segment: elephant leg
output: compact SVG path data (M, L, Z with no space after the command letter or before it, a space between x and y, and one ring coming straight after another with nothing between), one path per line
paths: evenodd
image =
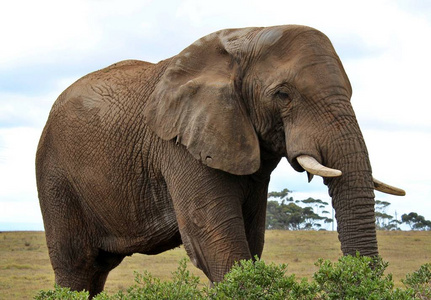
M211 281L216 282L221 281L226 273L230 270L235 261L243 259L250 259L251 255L244 230L244 223L238 212L220 209L219 205L223 206L232 205L232 199L228 199L225 203L221 203L210 209L204 213L196 209L192 209L187 213L179 212L178 217L181 236L187 252L193 263L204 272Z
M244 224L241 214L240 205L233 204L238 200L226 198L223 202L218 199L211 199L205 198L209 201L214 201L218 204L200 208L196 207L191 208L186 211L182 210L177 212L177 218L180 230L181 236L187 252L193 264L202 270L212 282L216 282L221 281L225 273L227 273L235 262L244 259L250 259L251 255L244 230Z
M55 242L48 242L51 262L54 270L56 284L63 287L68 287L72 290L79 291L85 290L89 292L91 298L103 291L106 280L109 272L121 263L126 255L107 252L92 245L86 235L81 235L80 228L73 228L62 233L59 231L61 238L57 238Z
M261 168L258 173L247 177L247 181L245 190L247 191L246 197L242 207L247 239L252 257L258 256L260 258L263 252L266 223L266 212L267 206L268 188L270 180L270 175L279 163L280 158L268 157L267 153L263 153L266 159L262 159L262 163Z
M111 253L101 250L82 249L82 255L75 255L75 257L69 257L74 260L71 264L70 261L67 266L62 265L54 268L56 284L63 287L68 287L72 290L80 291L85 290L89 292L91 298L103 291L104 286L108 275L111 270L120 264L125 256L123 255ZM57 265L62 264L56 260L55 260Z
M262 255L264 244L265 227L266 219L267 193L267 184L260 189L258 183L253 183L249 190L251 191L250 195L246 199L243 205L243 216L245 225L245 229L248 243L253 260L257 255L259 259Z
M70 186L66 180L61 181L57 180L47 180L40 190L40 202L44 221L47 244L50 258L54 271L56 284L63 287L68 287L72 290L80 291L85 290L89 292L91 297L102 291L109 271L116 267L123 259L124 255L106 252L97 246L97 237L99 236L91 223L86 219L86 215L80 205L82 202Z
M121 263L125 256L121 254L111 253L101 250L99 250L93 264L92 271L93 273L91 281L91 285L89 289L90 297L92 297L103 291L106 280L110 271L116 267Z
M235 176L197 164L192 168L192 162L187 170L188 174L183 173L179 176L168 176L166 180L173 202L179 228L184 246L193 264L202 270L212 282L221 281L225 273L229 271L234 262L243 259L250 259L251 256L244 228L244 222L242 212L243 189L241 188L240 183L236 181ZM186 170L183 168L171 168L175 170Z

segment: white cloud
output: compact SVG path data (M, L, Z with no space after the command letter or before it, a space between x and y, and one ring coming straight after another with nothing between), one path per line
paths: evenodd
M406 190L406 197L401 197L391 196L380 193L376 193L376 198L382 200L388 201L392 203L391 210L397 210L398 214L413 212L417 212L431 220L431 210L427 209L431 196L431 191L429 183L431 182L431 175L429 171L431 168L431 161L425 157L431 153L431 132L426 133L422 132L401 131L364 130L364 136L367 142L370 158L373 168L373 173L375 177L389 184L395 185Z
M414 33L410 35L406 32L400 32L400 37L396 38L391 46L386 50L376 57L367 57L360 59L348 61L345 65L354 89L353 102L358 116L368 121L378 121L384 123L394 123L398 125L413 127L424 127L431 130L431 120L428 114L428 91L429 71L431 67L431 61L425 58L431 51L431 40L422 38L425 36L431 36L431 24L426 25L410 23L409 31ZM420 30L420 34L415 33Z
M30 59L34 59L48 61L52 59L52 53L56 53L70 49L81 52L91 49L97 41L98 32L97 34L98 27L94 24L87 8L83 1L58 1L52 0L30 1L21 1L8 1L2 5L2 9L0 12L0 27L9 29L7 30L2 30L2 46L0 52L0 63L4 65L16 65L25 62Z
M0 128L0 180L1 184L0 195L1 202L6 201L12 201L16 202L34 200L36 195L35 172L35 156L38 140L41 133L40 129L25 127L20 127L16 128Z
M22 126L39 127L43 126L47 118L51 106L55 99L57 98L58 94L50 93L49 95L39 96L28 96L12 93L0 93L0 127L18 127Z
M24 226L29 223L32 225L32 229L34 224L40 224L38 230L42 229L42 218L39 203L37 200L33 201L0 201L0 226L6 228L8 222L15 225L20 224L20 226ZM27 230L30 228L25 227L21 229Z

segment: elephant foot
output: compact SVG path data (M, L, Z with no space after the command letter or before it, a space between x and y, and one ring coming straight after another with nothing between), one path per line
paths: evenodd
M96 256L86 257L76 257L74 262L69 262L68 264L64 264L60 267L54 268L56 284L62 287L67 287L74 291L88 291L90 295L90 299L103 291L106 280L110 271L121 263L125 256L118 254L110 253L99 249ZM69 267L64 268L65 265Z

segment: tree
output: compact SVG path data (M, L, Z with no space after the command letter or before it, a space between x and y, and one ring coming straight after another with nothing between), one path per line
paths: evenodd
M393 216L389 215L388 214L376 211L375 213L376 221L376 225L377 229L390 230L389 227L390 220L394 219L393 218Z
M431 230L431 221L426 219L422 216L414 212L410 212L409 214L403 214L401 217L402 222L407 224L410 226L411 230Z
M305 220L303 214L303 210L304 209L293 203L285 204L284 200L280 203L277 201L271 200L273 201L268 201L267 208L266 229L273 229L294 230L298 230L301 228L301 224Z
M287 228L286 227L286 216L283 215L280 205L281 204L277 201L271 200L273 201L268 201L267 206L266 225L266 229L289 229Z
M284 189L279 192L272 192L268 193L268 199L278 199L276 200L269 200L267 206L266 229L302 230L307 230L320 229L322 221L324 223L328 223L332 222L332 219L324 216L319 215L318 211L322 209L322 214L329 214L329 212L323 209L329 204L319 199L310 198L303 200L295 200L291 197L287 197L291 191L287 189ZM302 207L301 204L312 204L316 210L311 206Z
M301 223L303 223L305 219L304 214L304 209L301 207L293 203L290 203L286 205L285 205L283 201L281 205L283 214L287 216L285 220L286 220L286 222L287 228L285 229L297 230L301 229Z
M319 214L330 215L330 212L324 209L329 205L328 202L323 201L319 199L315 199L310 197L309 198L301 201L302 203L315 205L314 206L316 210L316 211L310 221L314 221L314 225L320 228L322 224L315 222L321 220L325 223L331 223L333 222L332 218L324 216L320 216ZM319 210L321 210L320 214Z
M286 188L279 192L274 191L269 193L268 194L268 198L277 198L281 201L282 200L293 201L293 197L287 198L288 194L292 192Z
M303 228L307 230L313 229L313 225L314 226L318 229L321 228L321 224L317 222L326 219L325 217L320 216L314 212L312 207L305 207L303 210L304 220L305 218L305 223Z
M395 219L394 218L394 217L386 213L386 209L390 204L390 202L378 200L375 200L375 211L376 225L376 229L381 230L397 230L399 229L397 225L401 223Z
M384 228L387 230L402 230L399 227L402 223L403 222L396 219L394 219L389 222L389 224Z

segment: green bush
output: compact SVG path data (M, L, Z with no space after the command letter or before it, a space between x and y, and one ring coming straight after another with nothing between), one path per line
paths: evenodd
M415 299L431 299L431 265L429 262L428 264L422 265L419 270L411 274L406 274L406 279L402 280L403 283L412 297L413 295Z
M357 255L356 257L350 256L343 257L338 263L334 263L320 259L315 265L320 267L313 277L319 286L319 289L322 295L330 299L392 299L392 293L394 285L391 274L384 276L383 274L388 264L380 258L375 258Z
M272 263L268 265L256 257L256 261L250 260L243 260L235 264L229 273L226 274L223 281L215 284L214 288L208 290L208 299L302 299L313 299L313 295L315 295L317 286L313 283L309 284L305 278L299 282L296 280L295 275L286 276L287 265L283 264L277 266Z
M328 260L319 259L316 264L319 268L310 282L305 279L297 280L294 275L287 275L287 265L266 264L261 260L244 260L235 264L222 282L216 284L212 287L201 285L198 277L191 274L186 267L186 259L181 260L177 271L173 272L171 281L162 281L147 272L135 273L135 284L125 291L120 291L113 295L102 293L96 296L95 300L176 299L209 299L213 300L226 299L340 299L431 299L431 264L425 264L418 271L407 275L404 281L405 289L395 289L391 274L383 275L388 264L380 258L361 257L357 255L341 257L336 264ZM41 291L36 295L35 300L50 299L88 299L88 292L72 292L66 288L55 287L54 291Z
M195 276L188 271L186 266L187 260L185 259L180 261L178 269L172 273L172 281L162 281L158 278L151 275L149 272L145 271L142 274L135 271L135 284L128 289L126 293L122 291L110 296L104 293L96 296L94 299L99 300L136 300L134 299L157 300L161 299L170 300L177 300L184 299L186 300L205 299L203 290L199 286L200 281L199 277Z
M53 300L62 299L67 300L65 299L82 300L87 300L89 296L89 293L85 291L78 292L76 291L72 291L71 292L69 288L64 288L57 286L56 285L54 290L44 291L39 291L37 295L33 299L40 300Z

